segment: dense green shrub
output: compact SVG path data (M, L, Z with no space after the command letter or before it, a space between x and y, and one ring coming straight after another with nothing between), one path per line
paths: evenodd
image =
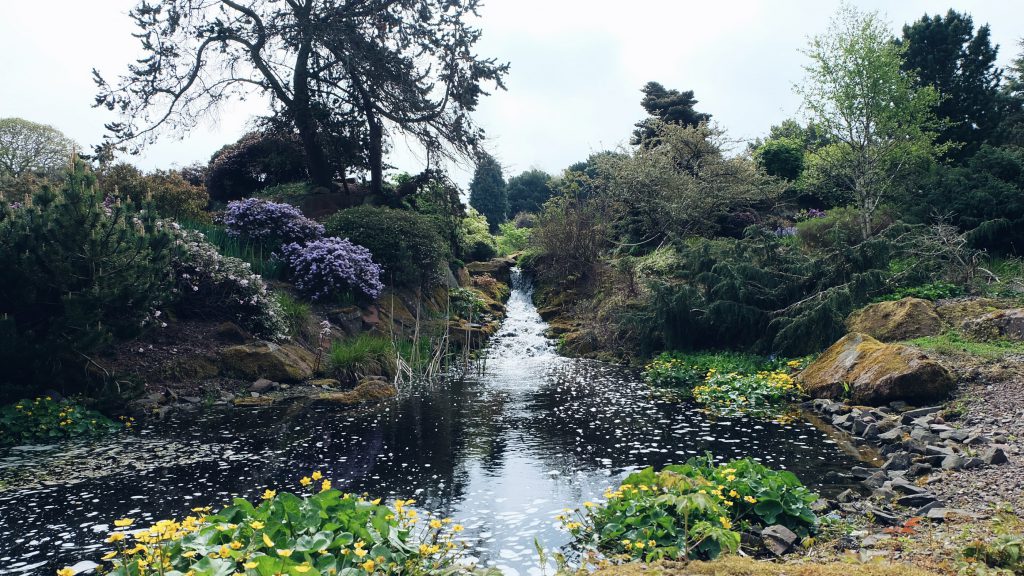
M525 250L529 245L532 229L525 227L520 227L514 223L510 222L499 225L499 235L496 239L499 254L505 256Z
M474 209L470 207L465 217L460 220L458 228L459 242L462 249L463 261L486 261L497 255L498 249L494 238L489 231L488 222L486 218Z
M736 372L752 373L769 368L770 362L764 357L757 355L723 351L686 353L676 351L662 352L644 367L644 378L650 385L674 388L685 393L704 382L707 375L712 370L722 373Z
M441 279L442 269L450 255L447 244L441 237L429 217L408 210L363 206L341 211L330 217L325 223L327 235L345 238L354 243L369 249L374 260L384 268L381 278L388 284L399 286L414 287L436 283Z
M964 287L947 282L938 281L920 285L912 286L902 287L888 294L875 298L875 302L900 300L909 297L935 301L940 299L957 297L964 295Z
M158 228L152 209L134 211L129 203L107 202L84 163L78 160L59 191L45 186L29 205L1 207L5 215L0 221L0 361L6 367L1 378L19 386L4 387L3 395L22 395L36 385L72 387L80 382L90 356L116 338L135 335L148 323L156 322L159 308L169 302L172 277L170 265L171 236Z
M137 204L151 200L156 211L163 217L181 220L208 221L210 217L206 210L210 199L204 187L189 182L180 170L155 170L147 175L131 164L122 162L101 168L98 176L100 189L105 195L133 201Z
M470 573L459 561L463 555L454 540L463 527L450 519L420 514L411 507L415 501L395 500L392 506L335 490L319 471L298 480L304 493L295 494L266 489L257 505L240 498L213 514L209 508L197 508L181 520L163 520L138 530L132 518L114 520L115 530L105 540L111 549L102 559L111 563L102 570L112 576L137 576L141 574L188 574L218 576L235 574L340 575L374 574L415 576Z
M296 135L268 132L253 132L245 135L235 143L223 147L212 156L206 174L206 187L212 200L225 202L251 196L260 190L285 183L303 181L307 178L303 148Z
M628 475L617 489L606 491L604 504L585 503L583 509L575 510L576 518L562 515L561 519L579 546L597 550L608 556L643 560L713 558L724 552L736 552L740 543L740 531L779 523L804 537L816 530L817 520L809 505L817 499L791 472L772 470L751 459L743 459L716 466L710 457L691 460L685 465L670 465L657 472L650 468Z
M86 409L67 400L55 401L52 397L46 396L31 400L23 399L11 405L0 407L0 446L44 442L87 436L101 435L121 429L122 425L107 418L98 412Z
M852 207L844 207L828 210L824 217L810 218L797 223L797 236L803 245L814 250L827 250L842 246L856 245L863 240L860 228L858 211ZM877 234L892 224L894 220L890 210L880 210L875 216L873 231Z

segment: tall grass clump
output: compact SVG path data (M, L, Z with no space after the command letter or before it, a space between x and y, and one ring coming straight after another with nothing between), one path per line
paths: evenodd
M397 363L395 346L391 340L383 336L368 334L364 333L348 340L332 343L329 355L329 367L332 373L342 381L356 381L366 376L377 375L383 375L389 378L394 377L397 371Z

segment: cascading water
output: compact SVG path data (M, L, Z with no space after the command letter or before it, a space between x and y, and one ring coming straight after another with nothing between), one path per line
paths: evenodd
M237 494L255 501L266 487L297 490L299 477L319 469L341 490L393 498L415 497L420 507L454 517L463 524L472 555L510 574L539 572L532 542L554 549L568 541L553 519L561 510L595 498L630 470L679 462L710 451L718 460L752 455L771 466L790 469L810 485L835 494L847 485L840 473L856 463L829 439L805 421L782 424L746 418L712 419L694 406L664 401L651 394L635 370L594 361L558 357L533 304L528 279L515 269L507 318L485 353L483 368L472 379L452 379L416 388L389 402L352 409L320 407L297 413L279 409L179 412L165 421L145 424L136 433L54 446L0 450L0 574L52 574L56 568L98 558L103 552L102 540L114 518L134 517L139 524L183 515L194 506L221 505Z

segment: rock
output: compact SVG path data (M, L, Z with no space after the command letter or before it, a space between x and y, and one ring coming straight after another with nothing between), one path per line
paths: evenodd
M869 489L876 489L882 487L888 479L888 477L884 471L879 471L868 478L862 481L862 484Z
M464 267L460 267L456 273L456 278L460 287L472 287L473 283L469 271Z
M848 394L852 402L869 405L882 405L894 400L932 400L946 397L956 387L953 377L948 369L916 349L900 345L886 345L865 334L851 333L836 342L798 376L801 385L810 396L818 398L840 398Z
M265 378L259 378L248 387L249 392L260 394L269 391L275 387L276 383Z
M256 397L238 397L233 399L232 402L235 406L242 407L260 407L274 405L275 399L270 396L258 396Z
M866 479L878 471L874 468L870 468L859 466L853 466L850 471L853 477L857 479Z
M990 447L982 452L981 457L985 464L994 465L1006 464L1008 461L1007 455L1003 449L999 447Z
M907 411L901 414L901 420L904 425L911 424L915 419L931 415L939 412L943 408L936 406L932 407L926 407Z
M489 275L506 284L510 284L510 270L515 264L515 259L505 257L503 258L497 258L484 262L473 262L466 264L466 269L471 276Z
M953 454L944 457L941 464L941 467L946 470L958 470L963 468L964 462L963 458L961 456Z
M859 494L855 492L851 489L847 489L842 492L836 496L836 500L841 503L848 503L853 502L859 499Z
M912 456L908 453L900 452L892 455L882 466L882 470L906 470L912 465Z
M906 474L911 477L917 477L929 474L933 471L933 467L929 464L925 463L916 463L911 465Z
M364 379L351 391L322 393L314 397L315 401L340 404L354 404L381 400L397 396L397 389L392 384L375 379Z
M987 444L991 441L988 438L980 435L970 435L963 443L969 446L975 446Z
M310 352L294 344L278 344L267 342L257 342L252 344L246 344L228 347L221 351L222 361L227 368L243 376L253 379L265 378L273 381L290 382L298 382L310 378L313 374L314 357Z
M850 315L846 321L846 326L849 331L867 334L881 341L893 341L906 340L919 337L936 335L942 332L942 321L936 311L934 304L926 300L908 297L897 301L887 301L868 305Z
M877 441L884 443L891 443L901 441L903 433L902 429L898 428L894 428L886 432L880 433L877 438Z
M330 378L323 378L319 379L312 379L307 382L310 386L313 386L325 388L336 388L341 385L338 380Z
M234 323L228 321L220 324L215 328L213 333L220 341L228 343L243 344L254 339L251 334Z
M985 461L981 458L973 457L969 457L964 460L963 467L965 469L974 469L983 467L986 465Z
M900 518L896 515L890 512L881 509L877 507L868 507L867 512L873 519L876 524L887 525L892 526L900 523Z
M954 451L950 448L944 446L934 445L927 445L926 448L925 454L930 456L937 455L946 456L953 455Z
M331 311L327 316L348 336L353 337L359 335L363 330L363 310L355 306L348 306Z
M946 432L940 433L939 438L945 440L952 440L956 442L964 442L970 436L968 432L961 430L951 430Z
M220 367L215 360L204 355L188 355L184 357L177 358L170 362L165 367L165 373L168 378L178 381L185 380L204 380L214 378L220 373Z
M762 529L761 536L765 547L775 556L780 557L789 551L794 546L798 539L797 535L787 528L781 525L773 525Z
M1007 339L1024 340L1024 307L1004 310L995 310L977 318L965 320L961 325L961 330L976 339L985 340Z
M928 509L925 514L925 517L931 520L936 521L944 521L949 513L949 509L940 506L936 506Z
M861 545L865 547L872 547L880 542L891 539L893 537L889 534L883 533L876 534L872 534L866 537L861 541Z
M917 508L936 502L938 499L934 494L928 493L924 493L920 494L908 494L896 499L895 503L901 506Z
M907 495L916 494L922 494L927 492L927 490L914 484L912 484L905 480L901 480L897 481L893 481L891 485L894 491Z
M917 454L927 454L927 445L921 440L913 437L903 441L902 446L905 451Z

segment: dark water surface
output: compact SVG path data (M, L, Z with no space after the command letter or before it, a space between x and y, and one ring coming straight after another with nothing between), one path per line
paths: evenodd
M563 509L597 497L632 469L680 462L709 451L719 459L752 456L774 467L792 470L807 484L829 494L844 487L839 473L857 462L821 432L802 420L785 425L742 418L713 420L692 406L660 400L643 385L636 371L606 364L558 357L542 334L544 327L524 286L517 286L509 302L509 317L491 344L479 374L469 378L412 386L393 401L362 408L284 408L178 413L167 422L147 424L136 432L90 442L0 451L0 574L53 574L56 568L99 558L112 519L129 516L144 521L185 516L191 507L223 504L236 494L255 500L265 488L297 490L299 478L319 469L340 489L390 498L416 498L419 507L454 517L464 525L474 556L511 574L538 573L534 537L550 549L566 542L553 517Z

